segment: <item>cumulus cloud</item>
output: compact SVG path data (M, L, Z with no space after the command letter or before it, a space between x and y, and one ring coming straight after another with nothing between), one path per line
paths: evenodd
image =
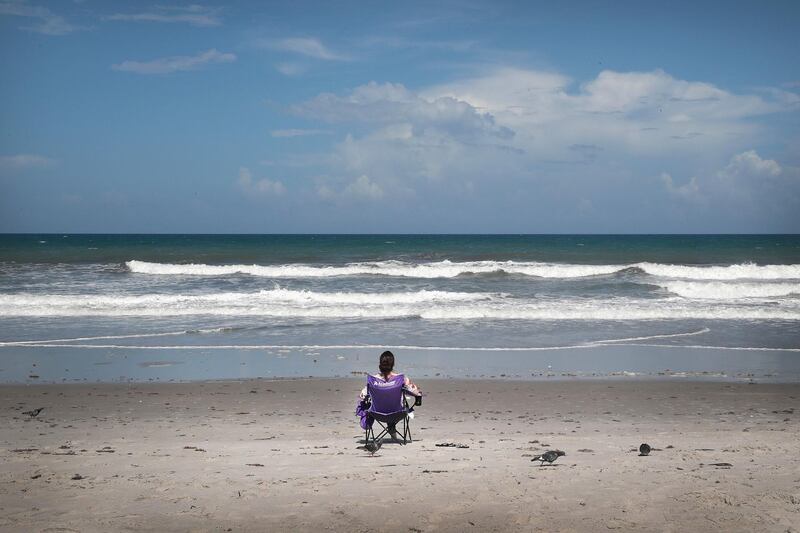
M702 185L708 190L708 194L727 201L733 205L747 206L752 209L754 202L766 205L772 203L774 210L778 211L777 205L783 204L798 193L800 182L793 180L790 175L785 175L784 170L776 160L762 158L755 150L747 150L731 157L725 167L717 171L714 176Z
M698 198L699 188L696 176L692 177L689 182L682 185L677 185L670 174L666 173L662 173L660 178L668 192L672 195L685 199L694 199Z
M385 194L384 189L366 175L362 175L351 181L346 183L341 189L337 189L335 186L325 183L318 185L316 190L317 196L325 200L333 201L360 200L379 200L383 198Z
M234 62L237 58L235 54L229 53L222 53L215 49L211 49L193 56L173 56L161 58L149 61L137 61L127 60L120 63L112 65L113 70L128 72L147 75L158 74L167 74L182 71L196 70L210 64Z
M105 18L114 21L175 23L183 23L198 27L206 27L217 26L221 24L221 20L219 16L220 9L194 4L187 6L156 6L151 10L134 13L116 13Z
M323 93L312 99L292 106L292 111L300 116L324 121L365 126L373 129L354 141L362 140L372 148L379 137L394 145L403 144L415 152L424 144L426 152L435 153L431 143L440 146L442 157L448 157L454 143L477 144L490 151L503 148L514 154L526 154L526 164L536 161L591 162L606 154L625 153L626 157L646 157L669 156L679 153L698 157L712 150L724 153L734 143L750 143L757 130L750 118L792 108L782 100L754 94L736 95L707 83L678 80L661 71L623 73L603 70L596 78L573 89L573 81L558 73L508 68L503 68L475 77L414 92L400 84L371 82L342 95Z
M0 15L7 15L27 18L33 21L33 25L22 26L23 29L47 35L59 36L68 34L81 29L83 29L70 23L61 16L54 13L49 9L45 7L32 5L24 1L12 1L0 2Z
M747 150L730 157L726 166L712 173L704 179L699 179L695 176L691 177L689 181L681 185L677 184L670 173L663 172L659 177L665 188L671 195L687 199L699 198L702 194L719 199L727 198L750 199L765 183L776 184L776 180L784 171L777 161L760 157L755 150Z
M257 42L258 46L271 49L289 52L317 59L329 61L347 61L351 57L333 51L324 45L319 39L306 37L304 38L288 38L277 40L261 40Z
M320 119L329 122L359 122L386 125L390 124L407 125L414 130L411 134L419 134L426 129L440 130L459 138L472 138L485 135L506 139L512 137L514 133L511 129L497 125L492 114L481 112L468 103L449 96L427 99L410 91L400 84L370 82L355 89L343 97L326 92L309 101L293 106L292 111L301 116Z
M248 195L269 196L282 196L286 191L284 184L280 181L275 181L264 178L256 180L254 179L250 170L246 167L239 168L239 175L237 180L237 184L241 191Z
M581 164L600 169L603 164L620 158L638 165L651 160L677 158L684 162L697 161L715 154L720 157L739 146L754 142L759 131L752 118L795 109L786 98L772 97L770 93L736 94L707 83L676 79L663 71L631 72L602 71L595 78L580 85L561 73L513 68L498 68L474 77L413 91L401 84L370 82L343 94L324 93L291 107L291 111L300 116L356 129L334 148L333 157L349 175L366 175L384 187L391 180L409 183L421 179L485 182L492 179L540 179L548 165ZM688 196L697 184L673 185L672 193Z
M317 187L318 197L341 200L346 190L367 192L371 183L400 204L425 212L444 202L460 202L465 212L507 216L512 228L527 218L547 221L538 230L569 227L577 230L628 231L629 226L595 226L605 213L627 211L615 220L637 224L646 219L649 231L667 228L656 224L671 217L673 228L687 229L687 212L703 220L713 220L713 213L728 213L739 229L747 225L733 216L742 200L730 191L748 191L756 181L773 183L761 188L760 196L787 206L781 193L793 190L778 162L761 158L750 148L763 142L766 126L763 116L793 113L797 108L789 96L761 90L741 95L702 81L680 80L660 70L645 72L603 72L581 84L559 73L517 68L498 68L476 76L416 90L400 84L371 82L342 93L325 93L291 106L290 111L304 118L326 123L343 134L327 155L326 173L336 177ZM624 207L632 197L649 199L639 208ZM341 176L365 176L365 180L346 182ZM591 197L591 210L581 200ZM711 224L707 228L723 229L727 226Z
M676 79L663 71L637 72L601 71L596 78L577 86L567 77L557 73L509 68L501 68L477 77L429 88L422 93L429 97L451 96L492 114L498 122L518 132L518 141L532 152L548 153L559 158L568 157L564 150L572 144L590 144L633 151L638 155L655 155L675 151L698 151L713 146L727 146L733 137L745 137L753 133L754 127L744 119L792 108L784 99L758 94L734 94L707 83Z
M732 218L739 220L758 220L767 231L790 232L798 231L800 207L800 169L793 167L784 167L774 160L763 158L754 150L747 150L731 157L727 165L716 173L715 178L700 186L707 188L709 196L724 207Z
M782 171L781 167L775 160L767 159L763 159L757 154L755 150L749 150L732 157L727 167L720 172L719 176L724 179L740 178L751 179L758 179L775 177L780 175Z
M54 164L54 160L45 156L33 154L15 154L17 155L0 156L0 167L10 169L44 168Z
M384 191L379 185L369 179L367 175L362 175L346 186L343 192L345 196L349 196L357 198L372 199L381 199L384 195Z

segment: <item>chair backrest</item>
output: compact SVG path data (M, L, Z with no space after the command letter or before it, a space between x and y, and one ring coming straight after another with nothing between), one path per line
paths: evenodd
M372 402L370 410L377 413L388 414L399 412L404 410L402 398L405 379L403 374L398 374L388 381L386 381L371 375L367 376L367 389Z

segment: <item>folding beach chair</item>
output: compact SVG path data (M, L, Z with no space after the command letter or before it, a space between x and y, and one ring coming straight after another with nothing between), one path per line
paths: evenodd
M396 431L396 425L402 421L402 429L403 445L411 441L411 435L408 416L413 410L413 406L409 407L405 394L404 384L405 380L404 375L401 374L386 382L371 375L367 376L367 390L371 403L366 415L371 418L382 428L377 437L372 429L373 424L367 424L365 439L365 444L376 444L388 433ZM394 439L395 434L391 434Z

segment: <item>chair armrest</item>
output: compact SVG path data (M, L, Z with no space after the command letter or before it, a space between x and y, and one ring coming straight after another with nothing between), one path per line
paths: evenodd
M414 397L414 406L421 406L422 402L423 394L419 393L419 394L413 392L407 388L403 386L403 400L407 408L408 407L408 403L406 395L407 394Z

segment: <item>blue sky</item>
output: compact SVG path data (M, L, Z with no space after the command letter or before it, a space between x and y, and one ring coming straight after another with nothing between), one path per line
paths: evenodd
M0 95L0 232L254 232L613 233L800 232L800 2L329 2L178 4L137 2L0 1L0 58L3 74Z

